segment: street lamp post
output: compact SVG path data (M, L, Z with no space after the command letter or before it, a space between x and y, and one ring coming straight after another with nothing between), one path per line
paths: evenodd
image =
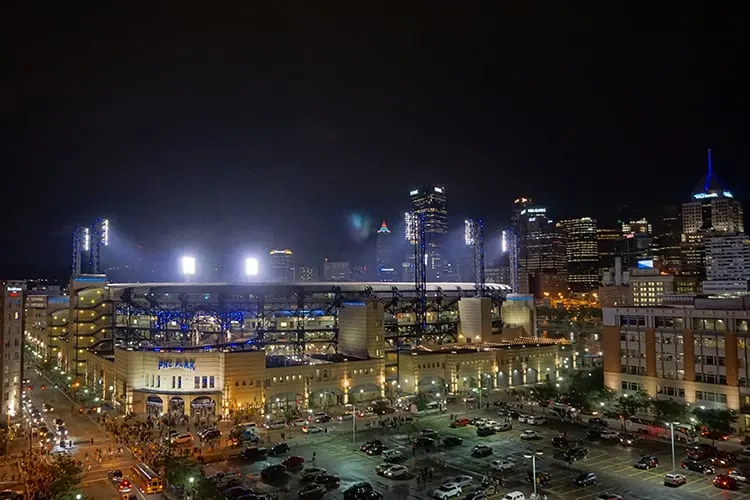
M673 473L676 469L675 448L675 445L674 426L679 424L679 422L671 422L670 424L671 436L671 443L672 465L672 469Z
M536 465L536 457L541 455L544 453L541 451L531 451L523 456L526 458L532 460L532 478L534 498L537 499L537 488Z
M352 405L352 443L355 448L356 446L356 406L353 402Z

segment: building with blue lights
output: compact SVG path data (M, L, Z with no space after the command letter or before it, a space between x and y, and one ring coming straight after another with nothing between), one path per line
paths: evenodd
M708 167L706 175L702 178L691 194L691 200L682 205L682 221L683 225L681 251L681 274L701 279L705 277L706 269L705 238L728 233L744 233L744 215L742 203L734 197L733 193L725 186L713 169L711 152L709 148L708 155Z

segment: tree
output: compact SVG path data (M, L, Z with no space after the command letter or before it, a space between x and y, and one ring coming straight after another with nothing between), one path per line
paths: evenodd
M424 391L419 391L416 396L414 403L416 406L418 411L426 410L427 405L430 401L430 399Z
M77 489L82 477L82 469L74 459L66 455L57 455L51 462L43 463L41 472L34 477L42 479L42 481L33 493L39 498L52 498L64 500L73 499L80 493Z
M693 411L696 418L711 431L726 433L732 433L733 429L732 424L738 419L735 413L729 410L715 409L704 409L698 408Z
M167 457L163 464L167 483L182 493L192 493L192 498L204 500L221 500L225 497L223 497L214 483L206 479L201 473L200 469L196 463L190 459L185 457Z
M639 391L633 394L624 394L618 398L616 405L618 411L622 414L623 420L623 428L625 425L625 421L629 419L632 416L649 407L651 403L649 396L645 392Z
M546 383L535 386L531 391L534 394L542 401L547 401L556 398L559 394L559 390L549 381L544 382Z
M605 390L603 368L595 368L590 371L578 371L571 377L568 384L567 395L571 403L575 406L581 407L589 409L600 394Z
M687 406L675 400L667 399L657 400L652 402L652 407L655 415L658 422L666 424L677 421L684 420L687 415Z

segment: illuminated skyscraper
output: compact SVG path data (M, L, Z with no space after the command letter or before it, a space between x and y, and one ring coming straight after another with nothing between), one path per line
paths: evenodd
M376 233L376 266L377 280L385 282L392 282L397 281L397 276L396 267L393 262L394 257L393 252L393 236L384 219Z
M549 218L547 208L529 205L519 211L519 217L520 249L519 254L520 274L525 275L520 278L520 285L521 293L533 293L539 296L545 292L552 294L563 293L567 292L566 262L567 261L564 232L554 224L553 220ZM524 277L528 277L528 282L524 284ZM528 287L525 291L524 286Z
M589 217L562 220L557 224L564 232L566 239L566 248L568 281L572 292L587 292L597 288L600 282L598 267L599 257L597 243L597 221Z
M432 281L441 279L443 263L441 253L441 248L444 243L444 238L448 231L446 188L441 185L428 185L409 191L412 205L412 212L417 216L424 214L424 226L426 245L427 267L427 278Z
M271 280L275 282L290 283L295 281L295 264L293 252L289 249L274 249L269 252L270 258L271 276Z
M705 237L713 235L719 235L723 233L744 233L744 219L743 206L725 186L714 172L712 165L711 150L708 150L708 168L707 173L692 192L690 201L683 204L682 211L681 274L695 276L700 278L705 276Z
M0 374L0 390L3 415L9 420L20 412L20 406L22 382L22 373L24 333L24 307L25 283L21 281L2 281L0 285L2 285L2 303L0 303L0 337L2 341L0 345L0 356L3 366L3 370Z

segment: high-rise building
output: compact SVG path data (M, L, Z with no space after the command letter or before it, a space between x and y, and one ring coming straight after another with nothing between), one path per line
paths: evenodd
M728 295L737 294L748 294L750 290L749 284L750 280L750 239L746 234L729 233L713 236L705 238L706 258L706 279L703 283L703 293L710 294Z
M302 282L310 282L315 280L316 273L314 268L309 266L298 266L298 271L297 276L298 280Z
M560 220L557 225L564 231L566 242L566 250L568 283L571 290L575 292L588 292L598 288L600 281L598 265L599 257L597 242L597 221L589 217L581 217L583 218Z
M275 282L290 283L295 281L295 264L293 251L289 249L274 249L269 252L271 268L271 280Z
M21 281L3 281L2 286L3 301L0 305L0 334L2 338L0 345L0 358L2 362L3 368L0 372L0 391L3 414L7 420L15 416L20 410L23 358L24 306L25 283Z
M532 293L540 297L544 293L555 294L567 292L567 285L566 264L567 258L564 232L548 217L547 207L529 206L519 211L519 233L523 236L520 242L519 256L520 260L520 274L527 276L528 290L524 290L524 277L519 280L522 293Z
M441 249L445 236L448 232L446 188L441 185L427 185L410 191L412 210L415 217L423 217L426 246L427 266L427 278L432 281L441 279L443 264Z
M597 227L597 243L599 258L599 271L600 275L614 267L616 252L616 242L622 237L621 228L606 227Z
M352 270L349 261L330 261L325 258L324 265L324 277L325 281L335 281L342 282L351 281L352 277Z
M394 242L392 233L384 219L376 233L376 264L375 268L378 281L387 282L393 282L397 281L397 272L394 263Z
M657 221L654 227L654 256L658 259L661 269L669 274L676 275L680 272L681 257L680 250L681 232L682 228L681 223L681 215L677 206L672 205L664 208L660 217Z
M713 170L711 154L709 149L708 156L708 168L707 173L692 192L690 201L683 204L682 211L681 264L681 272L687 276L705 277L705 238L716 234L727 233L744 233L744 219L743 206L723 184Z

